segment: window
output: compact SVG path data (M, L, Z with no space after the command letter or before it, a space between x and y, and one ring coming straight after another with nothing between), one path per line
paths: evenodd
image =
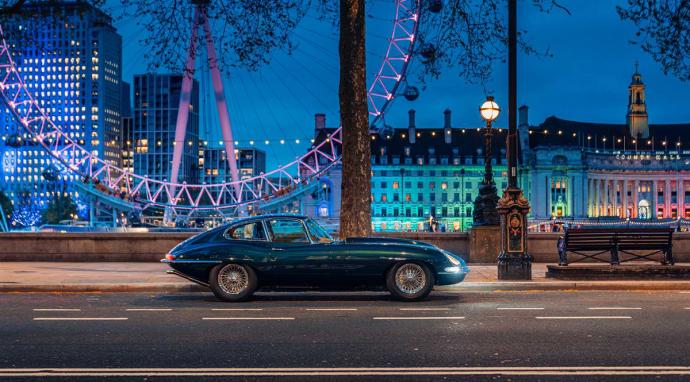
M225 232L224 237L229 240L266 240L266 236L264 230L263 224L260 222L254 222L230 228Z
M272 233L273 242L282 243L309 243L304 227L301 221L294 219L274 219L269 221L269 226Z
M308 227L312 237L316 242L321 243L331 243L333 240L331 236L317 223L311 219L305 221Z

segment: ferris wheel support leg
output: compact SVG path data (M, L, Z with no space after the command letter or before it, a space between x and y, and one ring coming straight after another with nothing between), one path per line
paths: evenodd
M235 186L235 194L238 202L242 200L241 188L237 164L234 154L235 148L233 136L224 89L218 63L216 50L214 44L208 19L204 13L203 18L203 24L206 40L206 45L209 62L209 66L212 78L217 109L221 126L223 141L226 153L226 158L230 166L231 178ZM245 208L240 207L240 213L244 214Z
M183 78L176 122L173 153L170 182L174 184L179 182L179 173L186 134L186 127L188 122L189 108L191 101L191 97L195 67L197 40L197 32L199 24L199 15L200 11L198 7L195 10L192 32ZM165 223L170 222L170 214L167 208L163 218ZM176 191L174 186L171 186L171 190L170 195L175 195ZM176 204L176 201L171 199L170 204Z

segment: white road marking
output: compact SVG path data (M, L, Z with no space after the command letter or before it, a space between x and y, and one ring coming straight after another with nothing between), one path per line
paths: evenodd
M373 317L374 320L461 320L466 318L462 316L418 316L408 317L400 316L396 317L392 316L390 317Z
M39 321L119 321L128 320L128 317L36 317L32 320Z
M213 308L212 311L263 311L263 309L261 308Z
M355 308L305 308L306 311L356 311L359 309Z
M681 291L678 293L685 294L690 294L690 291Z
M401 308L398 310L403 311L447 311L451 309L447 308Z
M126 311L135 312L157 312L168 311L172 311L172 309L170 308L127 308Z
M202 320L293 320L296 318L292 317L203 317Z
M690 310L690 307L686 307L683 309Z
M82 309L70 308L36 308L32 310L38 312L80 312L81 310Z
M543 310L546 308L540 307L497 307L497 310Z
M536 319L543 320L590 320L605 319L603 320L610 319L632 319L632 316L537 316Z
M639 366L609 367L605 366L581 367L411 367L395 368L391 367L377 368L197 368L21 368L0 369L0 377L80 377L89 376L94 377L117 376L123 377L142 376L360 376L445 375L494 375L537 376L618 376L675 375L690 375L690 367L684 366Z
M592 310L642 310L642 308L640 307L590 307L587 309Z

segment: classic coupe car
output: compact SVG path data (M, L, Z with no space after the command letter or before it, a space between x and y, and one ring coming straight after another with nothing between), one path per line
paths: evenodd
M257 289L288 289L317 288L333 290L369 289L386 288L395 298L406 301L417 301L425 298L436 285L456 284L463 280L468 270L463 260L454 254L427 243L412 240L384 238L349 238L339 241L334 239L315 221L304 216L288 215L263 215L239 220L192 237L173 248L162 261L172 268L170 272L210 288L219 299L232 302L248 300Z

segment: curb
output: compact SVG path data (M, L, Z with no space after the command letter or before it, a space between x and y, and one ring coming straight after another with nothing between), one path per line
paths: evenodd
M602 291L606 290L629 291L690 291L690 281L555 281L551 282L519 281L509 282L466 282L453 286L445 286L434 288L435 291L450 293L481 292L489 291L498 292L529 291ZM99 293L117 293L148 292L171 293L210 292L209 289L195 284L171 283L131 283L127 284L105 283L93 284L80 283L64 284L0 284L0 293L43 293L84 293L88 292Z
M182 292L206 292L210 290L196 284L168 283L136 283L122 284L110 283L88 284L84 283L78 284L74 283L72 284L0 284L0 293L37 292L55 293L68 292L95 292L116 293L139 292L166 292L171 293Z
M449 286L434 288L438 291L459 293L467 291L503 291L507 292L514 291L564 291L568 290L587 291L604 291L608 290L629 291L690 291L690 281L551 281L547 282L531 281L507 281L502 282L466 282L453 286Z

